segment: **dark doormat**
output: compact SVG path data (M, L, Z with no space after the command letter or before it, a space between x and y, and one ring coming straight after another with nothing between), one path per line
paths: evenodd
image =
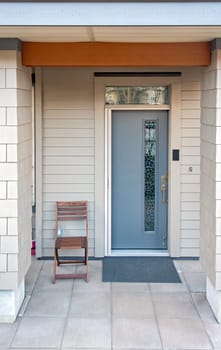
M103 282L141 282L164 283L181 283L181 281L171 258L167 257L105 257L103 260Z

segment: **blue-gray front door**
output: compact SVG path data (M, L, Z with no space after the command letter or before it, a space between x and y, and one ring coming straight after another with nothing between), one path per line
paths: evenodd
M112 233L112 249L167 249L167 135L167 111L131 111L119 110L113 112L112 119L112 209L111 227Z

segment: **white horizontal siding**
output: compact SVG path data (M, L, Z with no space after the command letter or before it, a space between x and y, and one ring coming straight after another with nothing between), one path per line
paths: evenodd
M200 219L200 215L199 210L192 211L188 210L183 211L185 210L183 210L181 214L181 220L198 220Z
M191 82L189 77L189 81L184 81L182 85L182 98L181 129L181 256L199 256L200 225L200 93L200 83L197 81Z
M71 137L80 138L93 138L94 136L94 130L85 127L84 129L79 129L81 128L75 129L64 129L66 128L58 129L45 129L44 132L44 137L52 138L57 137L65 138L66 137L73 138Z
M92 69L44 69L43 79L44 83L43 94L43 201L43 255L52 255L55 212L55 202L60 200L64 201L79 200L89 200L89 211L90 225L89 231L90 243L90 254L94 256L94 207L95 170L94 147L95 141L94 118L94 94L93 73ZM181 256L198 256L199 250L200 176L200 87L198 76L194 79L194 70L183 77L182 88L181 113L181 192Z
M182 109L181 114L181 115L183 119L200 118L200 109Z
M191 201L185 202L183 201L181 204L181 208L182 212L191 211L195 211L199 212L200 208L200 204L199 202L195 202Z
M182 184L199 184L200 179L200 175L190 174L192 175L188 174L182 174L181 177Z
M200 128L191 128L191 127L189 128L185 127L187 128L182 128L181 131L181 135L183 138L188 137L194 137L199 138L200 136Z
M92 138L81 138L79 137L74 139L72 138L55 138L57 137L50 138L46 138L45 136L44 142L44 146L47 147L93 147L94 145L94 139Z
M199 241L198 237L197 239L190 238L192 239L183 239L181 240L182 248L187 250L187 248L190 248L192 250L193 248L197 248L197 249L199 248L199 244L198 239Z
M67 165L71 164L75 166L94 166L94 156L83 156L85 157L73 156L66 157L58 156L60 157L52 156L54 157L49 156L43 158L43 164L46 165L50 165L54 166L58 164L61 166L62 165Z
M94 174L94 167L91 165L49 165L45 165L44 168L44 174L67 174Z
M63 117L64 118L58 119L45 119L44 126L45 130L48 129L52 130L53 129L67 129L67 125L69 125L69 129L94 129L94 121L90 119L76 119L76 118L72 120L71 118L67 119Z
M181 193L186 193L188 192L195 193L193 192L198 193L200 192L200 185L195 183L187 183L189 184L182 183L181 186Z
M94 182L94 175L87 175L83 174L79 175L74 174L73 176L72 174L70 175L62 174L62 176L58 175L45 175L44 178L44 184L86 184L93 184Z
M195 156L189 155L191 156L182 156L182 159L181 166L183 165L187 165L191 166L191 165L195 166L196 165L200 165L200 158L199 156Z
M44 193L94 193L94 184L78 184L80 183L74 184L67 184L63 182L63 184L44 184L43 189Z
M185 156L200 156L200 147L192 146L188 146L190 147L183 146L182 149L182 155Z
M182 203L185 202L194 202L199 203L200 201L200 193L198 192L194 193L188 192L184 193L181 193L181 205L182 207Z
M194 174L196 174L200 175L200 166L196 165L194 165L194 167L189 166L191 165L181 165L181 174L183 175L188 174L189 176L190 170L194 176Z
M55 220L55 201L62 201L89 200L89 254L94 256L94 188L95 184L94 163L94 129L93 84L93 73L86 70L64 69L44 69L44 80L43 99L44 103L43 116L43 228L43 255L53 255ZM66 222L63 226L65 235L73 234L78 235L82 232L82 222L76 222L73 226Z
M43 151L43 155L46 156L59 156L63 157L76 156L80 157L83 156L93 156L93 148L91 147L44 147Z
M182 247L181 253L182 251L182 256L187 257L198 257L200 252L199 247L195 247L191 248L192 247L185 248L187 247Z
M47 120L53 119L57 119L59 120L64 118L65 119L71 119L69 120L78 119L90 119L94 120L94 113L93 109L86 109L85 107L72 109L67 109L66 106L61 106L55 109L52 108L48 109L45 108L44 111L44 115Z
M191 143L192 147L194 146L198 146L199 148L200 144L200 140L199 138L191 137L193 138L189 137L183 137L181 140L181 145L184 146L189 146Z
M182 239L195 239L199 240L200 236L200 234L199 230L187 230L183 229L182 232Z

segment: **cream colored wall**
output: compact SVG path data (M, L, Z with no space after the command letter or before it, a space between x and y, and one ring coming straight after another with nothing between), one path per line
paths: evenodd
M53 255L53 239L55 224L55 202L61 200L89 200L89 254L94 256L94 188L95 180L94 157L94 117L93 76L92 71L85 69L80 70L70 69L43 69L43 151L43 247L43 255Z
M67 200L88 199L90 204L90 228L89 237L90 255L94 255L95 247L94 239L95 235L94 209L95 193L95 185L102 185L105 181L95 177L95 133L103 133L105 130L100 130L98 125L95 129L94 104L94 78L92 69L52 68L44 68L43 73L43 178L43 247L42 255L52 255L55 211L55 200ZM199 207L200 203L199 194L199 173L200 155L199 151L200 137L200 69L185 69L181 78L181 104L180 129L176 132L180 133L181 153L180 167L181 177L181 194L180 198L181 213L180 250L182 256L199 256ZM96 165L104 166L104 159L97 159ZM97 206L97 210L101 212L101 208ZM103 224L103 218L101 218L101 227ZM98 227L100 222L95 222ZM97 144L97 148L103 146ZM103 243L104 237L100 237ZM104 234L103 230L99 231Z
M181 88L181 256L199 256L200 223L200 98L201 88L200 84L201 76L201 70L193 69L183 70Z

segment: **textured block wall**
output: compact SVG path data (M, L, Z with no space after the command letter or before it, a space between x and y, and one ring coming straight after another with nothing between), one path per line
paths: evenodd
M212 57L212 64L205 72L203 76L201 106L202 110L201 119L201 247L200 252L201 260L208 277L216 289L221 289L221 97L221 52L214 50Z
M30 264L31 226L31 139L31 73L29 69L22 67L20 53L15 51L0 51L0 289L15 289L23 278Z

